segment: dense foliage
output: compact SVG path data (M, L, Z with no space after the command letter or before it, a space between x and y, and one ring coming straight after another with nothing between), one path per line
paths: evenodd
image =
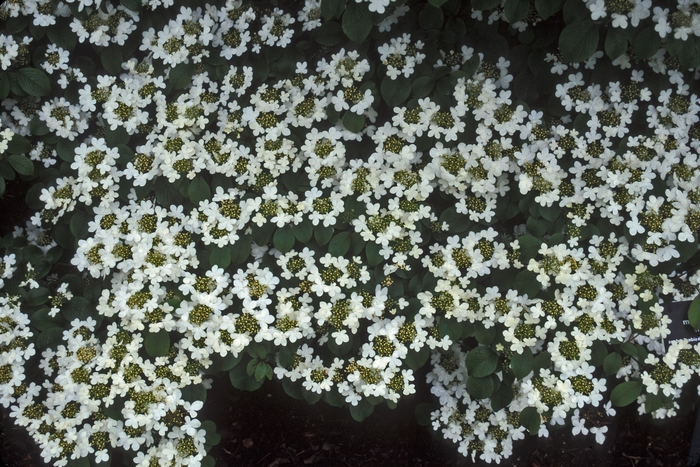
M234 387L255 391L266 379L278 379L291 397L349 407L350 416L362 421L380 402L391 406L423 384L430 385L436 403L417 412L418 420L454 442L462 454L498 462L511 454L514 440L547 435L549 426L566 424L602 443L613 407L633 404L656 418L671 416L695 403L700 346L681 340L664 344L670 321L663 304L693 299L698 291L700 208L700 106L695 91L700 72L700 0L397 0L215 1L204 5L184 0L6 0L0 7L0 194L16 176L33 184L26 201L36 214L2 239L0 258L0 401L40 445L45 460L56 465L106 465L119 448L137 465L215 465L207 450L219 440L214 422L197 419L213 375L228 374ZM700 328L700 302L692 302L689 321ZM415 372L428 364L427 381L415 379Z

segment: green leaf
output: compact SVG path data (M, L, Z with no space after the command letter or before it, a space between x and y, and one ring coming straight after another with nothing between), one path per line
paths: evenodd
M126 8L132 11L136 12L140 12L142 9L142 4L141 0L120 0L120 3Z
M11 154L24 154L28 153L31 149L31 144L29 140L23 136L18 134L14 134L12 138L9 142L7 151ZM20 170L14 169L18 171L16 172L22 173Z
M183 388L182 389L182 399L188 402L192 402L199 401L206 402L207 393L206 389L203 384L199 384L192 384Z
M618 28L612 27L607 30L605 45L605 52L611 60L615 60L627 51L627 38L624 32L623 32Z
M498 390L495 391L491 397L491 409L495 412L507 407L512 401L514 397L514 394L511 386L506 384L501 384Z
M346 40L341 25L337 22L330 21L325 23L321 27L313 29L312 34L313 38L322 46L331 47L339 44Z
M696 330L700 330L700 294L694 298L689 307L688 312L688 316L691 326Z
M76 211L72 216L70 222L70 229L72 233L76 239L85 239L88 235L88 227L89 217L87 213L83 211Z
M374 406L370 403L363 399L358 402L359 403L355 406L350 405L349 410L351 415L354 420L361 422L370 415L371 415L374 410Z
M537 280L537 274L531 271L527 270L523 270L518 273L515 279L515 288L522 294L526 295L531 299L535 297L540 290L541 287L539 282Z
M438 330L441 336L448 336L454 341L460 338L462 329L461 328L461 324L456 321L456 319L441 317L438 326Z
M373 26L368 8L364 3L349 2L346 7L345 11L342 18L342 27L343 31L348 38L353 41L359 43L363 42L370 33Z
M526 225L526 229L533 235L537 237L542 237L546 232L546 227L544 219L538 219L533 216L527 218Z
M414 79L411 88L411 97L418 99L425 97L430 94L433 89L435 82L432 76L422 76Z
M167 355L170 347L170 336L168 332L164 330L161 330L156 333L145 332L146 335L144 341L147 354L152 357L162 357Z
M340 19L346 7L346 0L322 0L321 5L321 13L326 21L327 21L334 17Z
M603 364L603 368L606 375L611 376L609 375L614 375L618 372L622 365L622 358L619 353L615 352L609 354L604 360Z
M189 85L196 69L196 65L192 62L188 63L180 63L171 69L168 76L169 81L175 90L183 89Z
M47 29L47 37L55 44L68 51L72 51L75 47L77 43L77 35L73 32L68 24L64 22L63 24L58 24L51 26Z
M168 207L174 205L178 205L184 199L177 188L166 179L162 177L156 179L154 186L156 199L161 206Z
M237 389L249 391L255 391L262 385L264 380L257 380L254 378L249 376L245 365L238 365L229 371L229 377L232 385Z
M565 0L535 0L535 9L539 15L543 20L548 18L562 9Z
M458 213L455 207L451 206L443 211L439 218L440 223L444 222L448 224L448 233L462 233L469 229L471 222L466 215Z
M282 386L286 394L294 399L299 400L303 400L302 391L302 385L298 382L293 382L286 378L282 380Z
M293 230L289 224L283 227L276 230L273 236L273 243L276 249L282 253L286 253L290 251L293 247L295 242L295 238Z
M67 139L60 138L56 145L56 150L58 155L60 159L70 163L74 162L75 154L75 150L78 145L78 141L71 141Z
M429 403L422 402L417 404L415 408L414 413L416 420L417 424L421 426L429 426L431 423L431 412L434 411L436 407Z
M439 29L443 25L444 21L444 15L442 11L439 7L434 6L430 4L425 4L420 13L418 20L420 27L424 30Z
M204 178L200 176L196 176L190 183L188 187L188 195L190 200L196 205L205 200L211 198L211 192L209 186Z
M9 94L10 90L10 78L6 72L0 72L0 100L4 100Z
M539 238L529 234L518 237L517 240L520 246L520 260L525 264L527 264L529 260L535 258L538 254L538 252L544 242Z
M48 95L51 90L50 82L48 76L41 70L34 68L22 68L16 72L16 77L20 86L28 95L35 96L41 96Z
M510 366L513 373L516 378L522 379L526 377L531 372L533 367L534 357L530 349L526 347L524 348L522 353L514 353L511 357Z
M485 377L494 373L497 367L499 358L497 354L487 346L479 346L469 351L465 359L465 363L470 375L477 377Z
M327 343L328 349L336 356L341 358L347 356L352 349L353 343L353 339L352 334L348 334L349 340L340 345L338 345L332 336Z
M530 0L506 0L504 11L507 21L511 24L518 22L524 19L527 15L528 11L530 7Z
M41 349L48 347L56 343L60 342L63 334L63 327L51 327L41 332L38 336L36 342L37 346Z
M411 81L403 76L400 76L393 80L389 76L385 76L382 80L380 87L380 90L382 97L390 109L401 105L410 95L412 88Z
M333 235L334 229L330 226L326 227L322 225L319 225L314 228L314 237L317 243L322 246L327 244L331 239Z
M473 397L477 399L485 399L493 394L495 387L494 382L491 376L481 377L469 376L466 383L467 392Z
M347 130L356 133L360 133L364 129L365 123L365 115L359 115L355 113L350 111L346 111L343 116L342 119L343 124Z
M330 391L325 391L323 395L324 400L330 405L334 407L343 407L345 404L345 397L336 391L332 390Z
M302 387L301 393L303 398L308 404L312 405L318 402L323 397L323 393L318 393L311 391L307 390L307 389Z
M13 154L8 157L9 162L16 172L23 175L32 175L34 172L34 166L31 160L25 156L16 154Z
M254 377L257 381L261 381L265 379L265 374L266 376L268 364L263 362L259 362L255 368Z
M559 48L565 61L572 63L583 62L593 55L597 48L599 39L599 33L597 25L593 21L587 20L572 23L566 26L562 31L559 37Z
M334 236L330 241L328 247L328 252L334 256L343 257L349 249L350 245L350 232L346 231L343 231Z
M291 226L295 237L300 243L304 244L308 243L313 235L314 231L313 224L308 219L304 219L301 223Z
M236 243L232 245L231 250L231 259L232 263L237 264L241 264L247 260L250 254L251 248L251 239L249 235L242 235Z
M217 266L223 269L225 269L230 265L231 261L231 254L229 248L225 248L215 247L211 252L209 258L209 262L210 266Z
M519 419L520 425L526 428L530 434L534 436L538 433L541 422L541 418L540 415L535 407L527 407L520 412Z
M651 58L659 49L662 43L662 39L655 30L653 26L651 26L641 30L640 32L636 34L632 41L633 50L638 60L645 60Z
M415 371L423 367L427 361L430 355L430 351L427 346L423 346L419 351L412 350L408 350L407 355L405 361L409 368Z
M367 260L368 266L372 267L376 266L381 263L385 259L379 253L381 246L373 242L368 242L365 249Z
M645 413L651 413L657 410L663 406L664 402L663 398L658 394L647 393L645 400Z
M484 11L485 10L490 10L500 5L501 0L472 0L471 3L472 9Z
M210 455L207 455L202 459L200 463L200 467L215 467L216 463L216 461L214 457Z
M122 71L123 56L121 47L116 44L114 44L103 49L100 54L100 61L102 65L110 74L119 75Z
M640 394L643 388L643 384L639 381L632 380L618 384L612 391L610 397L612 404L619 407L623 407L628 405L635 401Z
M633 357L637 357L637 348L632 344L627 342L620 344L620 349L627 354Z
M449 0L428 0L428 2L432 5L436 7L440 7Z

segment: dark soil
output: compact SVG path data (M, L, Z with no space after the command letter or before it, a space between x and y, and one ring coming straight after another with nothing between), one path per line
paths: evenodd
M202 418L215 420L223 441L211 451L220 467L299 466L304 465L370 467L395 466L428 467L462 467L485 464L462 457L451 443L432 436L429 430L416 424L413 413L417 400L410 397L403 398L393 411L381 403L372 415L361 423L354 421L346 408L334 408L322 402L313 405L288 397L277 382L266 383L260 390L251 393L232 389L227 381L216 382L202 413ZM572 437L569 427L554 432L547 438L529 438L516 444L516 452L501 464L518 467L589 467L594 466L637 467L686 467L696 417L695 413L658 423L640 417L630 408L619 411L603 445L596 444L593 435ZM22 427L15 427L4 412L0 437L0 458L7 467L44 467L38 450Z

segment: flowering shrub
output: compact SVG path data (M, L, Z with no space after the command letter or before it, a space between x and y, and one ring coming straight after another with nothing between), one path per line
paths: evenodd
M693 90L700 75L700 1L654 2L650 0L392 0L220 1L205 4L168 0L7 1L0 6L0 120L0 193L15 176L33 183L26 200L35 213L29 222L3 238L0 268L0 401L40 445L45 461L58 465L103 465L120 448L135 465L215 465L207 451L220 440L213 422L198 419L212 376L228 375L234 388L256 390L266 378L280 380L289 396L349 407L350 416L361 421L381 402L393 407L420 384L429 384L436 401L419 421L452 440L463 455L499 462L512 454L514 440L547 435L550 426L570 424L573 434L592 435L602 444L613 407L633 404L657 419L671 416L695 400L700 346L681 340L664 345L671 321L662 304L693 299L698 291L700 208L700 106ZM689 321L700 328L700 302L693 304ZM416 379L416 371L428 366L427 380Z

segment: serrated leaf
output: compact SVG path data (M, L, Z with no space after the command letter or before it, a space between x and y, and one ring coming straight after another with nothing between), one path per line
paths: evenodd
M256 391L263 383L264 379L259 381L254 378L249 376L245 365L238 365L229 371L229 377L232 385L237 389L249 391Z
M61 341L63 333L63 327L51 327L41 332L38 336L36 342L38 347L41 349L48 347Z
M414 79L411 88L411 96L414 98L419 99L424 97L430 94L433 89L435 82L431 76L422 76Z
M401 105L410 95L412 89L410 79L400 76L393 80L386 75L382 80L380 87L380 90L382 97L390 109Z
M8 144L7 151L11 154L15 155L24 154L28 153L31 149L31 144L29 140L23 136L18 134L14 134ZM19 173L23 173L16 169Z
M72 216L70 222L70 230L73 235L76 239L85 239L88 235L88 223L90 219L87 213L83 211L76 211Z
M360 400L356 406L349 406L349 410L352 417L355 421L361 422L374 412L374 406L365 400Z
M209 186L204 178L200 176L196 176L190 183L188 187L188 196L191 201L196 205L205 200L209 199L211 196L211 192Z
M181 389L182 395L182 399L188 402L192 402L199 401L205 402L207 397L207 393L206 389L203 384L192 384Z
M688 312L688 318L692 327L696 330L700 330L700 294L694 298L689 307Z
M304 244L308 243L313 235L314 231L313 224L308 219L304 219L301 223L291 226L295 237L300 243Z
M77 35L73 32L68 24L64 23L65 24L57 24L47 28L47 37L55 44L68 51L72 51L75 47L77 43Z
M367 263L371 268L379 264L384 260L383 256L379 252L382 247L373 242L368 242L365 248L365 251L367 259Z
M343 231L334 236L330 241L328 245L328 252L334 256L343 257L349 249L350 245L350 232L346 231Z
M295 237L291 226L287 225L277 229L273 236L273 243L276 249L282 253L286 253L290 251L293 247L295 242Z
M548 18L562 9L565 0L535 0L535 8L538 14L543 20Z
M418 351L412 350L408 350L405 361L409 368L415 371L423 367L427 361L430 355L430 350L429 352L428 346L424 346Z
M663 406L664 402L662 397L658 394L647 393L645 399L645 413L651 413L657 410Z
M327 21L334 17L340 19L346 7L346 0L322 0L321 5L321 13L326 21Z
M531 372L533 367L534 357L530 349L526 347L524 348L522 353L515 353L511 356L510 367L515 377L521 379L525 378Z
M170 336L168 332L164 330L160 330L159 332L155 333L146 332L144 342L147 354L153 358L158 357L166 356L170 347Z
M419 14L418 20L420 27L424 30L439 29L443 25L444 21L444 14L440 8L432 5L428 3L424 5Z
M610 400L612 404L619 407L623 407L628 405L635 401L640 394L643 388L643 384L639 381L632 380L618 384L612 391L610 395Z
M519 419L520 425L526 428L530 434L534 436L538 433L541 422L541 417L536 408L534 407L527 407L520 412Z
M190 84L196 68L195 63L192 62L188 63L181 63L172 68L169 73L168 79L174 90L177 90L185 88Z
M533 216L529 216L526 222L526 227L529 232L536 237L542 237L546 232L546 227L544 219L538 219Z
M523 270L517 274L515 281L515 288L522 294L526 295L531 299L535 297L540 290L541 286L537 279L537 274L531 271L527 270Z
M16 154L13 154L9 156L8 160L10 164L16 172L22 175L32 175L34 172L34 164L30 159L25 156Z
M343 31L348 38L353 41L359 43L363 42L367 37L371 31L373 26L368 8L364 3L349 2L343 14L341 23Z
M622 357L616 352L608 354L605 358L603 364L603 368L607 376L614 375L619 371L622 365Z
M211 252L209 258L209 262L210 266L217 266L223 269L225 269L230 265L231 261L231 254L229 248L223 248L215 247Z
M470 375L477 377L485 377L494 373L498 364L498 354L497 354L487 346L478 346L467 353L465 360L465 363Z
M495 387L494 382L491 376L481 377L469 376L466 383L467 392L473 397L477 399L485 399L493 394Z
M611 60L615 60L626 52L627 48L627 38L624 32L617 28L612 27L608 29L605 42L605 52Z
M585 61L593 55L597 48L599 39L599 34L598 27L593 21L587 20L572 23L566 26L562 31L559 37L559 49L565 61L572 63L576 63Z

